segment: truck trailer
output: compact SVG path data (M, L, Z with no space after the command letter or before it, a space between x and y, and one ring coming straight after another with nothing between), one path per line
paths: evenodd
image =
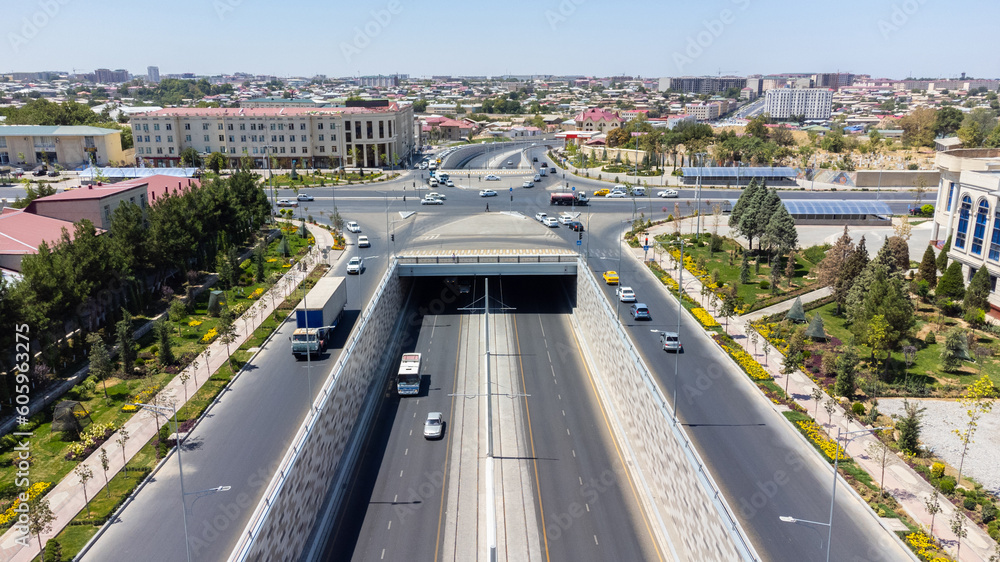
M291 338L291 350L297 359L307 355L316 356L323 352L328 344L332 333L338 324L346 307L347 295L346 284L343 277L321 277L295 309L296 328Z
M550 196L550 205L588 205L588 198L582 193L577 194L573 193L555 193Z

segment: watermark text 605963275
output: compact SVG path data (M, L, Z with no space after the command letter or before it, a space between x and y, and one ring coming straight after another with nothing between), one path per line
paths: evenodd
M36 3L38 8L30 15L23 18L20 22L8 21L10 31L8 31L7 38L11 48L15 54L20 52L21 48L25 46L32 40L55 18L61 13L62 7L68 4L71 0L41 0Z
M18 516L14 526L18 531L17 543L26 545L30 538L29 527L29 491L31 487L30 472L30 442L31 432L16 431L12 434L19 439L18 445L14 448L16 456L14 462L17 469L15 476L15 484L20 490L16 509ZM30 395L29 375L30 369L30 327L23 323L15 325L15 363L14 367L15 377L15 405L16 421L19 426L28 423Z

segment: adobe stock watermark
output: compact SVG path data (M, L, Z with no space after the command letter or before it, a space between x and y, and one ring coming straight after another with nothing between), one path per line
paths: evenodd
M568 21L568 18L574 14L579 6L585 2L585 0L562 0L558 5L555 10L546 10L544 15L551 28L554 32L558 26Z
M402 12L403 7L399 0L390 0L384 9L370 11L371 17L362 27L355 26L353 40L349 42L343 40L340 44L340 49L345 61L350 62L354 56L360 55L365 48L387 28L393 18Z
M37 3L38 9L29 16L22 18L21 22L8 22L8 25L17 31L8 32L8 41L14 53L19 53L20 49L33 39L55 18L62 12L62 8L73 0L41 0Z
M893 3L891 13L888 19L880 19L877 24L880 32L884 40L888 41L893 33L897 32L905 25L909 22L910 18L918 12L920 8L928 0L906 0L900 4Z
M704 29L687 37L686 46L683 51L674 51L672 58L679 71L683 71L685 67L691 64L704 53L725 30L727 26L731 25L737 20L737 12L727 8L719 13L718 17L710 20L703 20L702 25ZM750 0L729 0L734 5L741 11L745 11L750 4Z
M601 495L617 485L616 475L610 470L604 470L598 478L591 478L583 484L578 492L579 496L586 501L582 502L572 501L565 510L548 516L550 523L545 526L548 538L553 541L560 540L565 532L569 530L577 520L589 512L591 507L599 501Z
M213 7L219 20L224 20L227 15L243 4L244 0L213 0Z

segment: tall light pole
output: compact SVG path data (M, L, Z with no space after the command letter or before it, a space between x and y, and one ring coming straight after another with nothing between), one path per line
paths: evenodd
M696 196L696 221L697 225L695 234L696 240L700 240L701 222L701 190L702 182L704 157L708 153L696 153L693 155L698 157L699 166Z
M835 462L833 468L833 485L829 518L828 522L820 522L801 519L789 516L779 516L779 520L788 523L803 523L828 527L828 531L827 552L826 561L830 561L832 546L832 535L835 501L838 472L840 444L841 440L851 435L855 435L844 441L844 449L849 442L864 435L876 431L888 429L888 427L881 427L845 432L839 426L836 441Z
M682 312L683 307L682 303L683 289L683 276L684 262L683 258L684 254L684 241L682 237L680 240L680 259L678 263L678 320L677 325L678 343L680 343L680 336ZM680 346L675 351L675 370L673 394L673 414L675 426L678 422L678 404L677 391L679 384L679 364Z

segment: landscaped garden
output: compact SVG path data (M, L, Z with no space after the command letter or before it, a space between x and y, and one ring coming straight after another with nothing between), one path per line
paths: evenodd
M307 171L295 173L294 178L291 173L285 174L274 174L265 185L269 187L273 185L277 188L301 188L334 186L362 182L385 181L399 175L395 173L386 174L378 171L362 173L354 172L342 172L338 171L329 172Z

